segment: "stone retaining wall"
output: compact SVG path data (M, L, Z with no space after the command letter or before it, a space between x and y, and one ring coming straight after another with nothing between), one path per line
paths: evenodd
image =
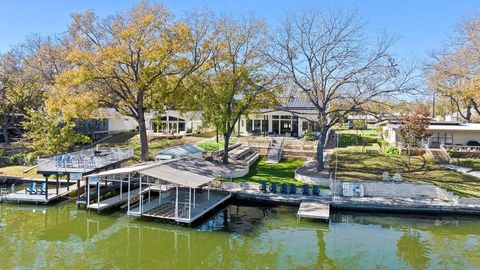
M447 201L457 201L457 198L443 189L432 184L415 183L395 182L365 181L339 181L330 185L333 193L339 195L343 193L343 183L354 183L363 184L364 188L364 197L402 198L419 198L426 199L424 198L437 199Z

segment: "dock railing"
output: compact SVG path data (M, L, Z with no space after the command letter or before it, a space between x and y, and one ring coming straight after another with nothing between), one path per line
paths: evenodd
M106 166L133 157L133 149L120 149L116 148L100 149L92 149L94 148L46 158L38 158L37 161L38 166L37 171L64 171L70 169L75 169L87 171Z

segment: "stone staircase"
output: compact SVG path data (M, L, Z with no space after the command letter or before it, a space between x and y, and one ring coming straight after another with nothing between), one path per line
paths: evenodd
M447 155L444 150L440 149L436 149L430 148L431 153L434 160L436 162L440 164L447 164L449 163L449 159Z
M245 164L249 166L255 162L259 157L259 154L256 152L250 147L246 145L242 145L232 150L229 154L229 158L236 163L241 163Z

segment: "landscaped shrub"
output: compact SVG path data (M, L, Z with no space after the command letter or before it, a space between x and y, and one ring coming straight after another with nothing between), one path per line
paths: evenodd
M385 154L390 155L399 155L400 153L399 149L398 148L393 146L390 146L385 149Z
M305 141L315 141L317 139L314 133L312 128L308 128L303 135L302 138Z
M380 140L377 142L381 148L382 149L386 149L388 147L389 143L385 140L381 139L383 140Z
M360 136L355 134L341 134L339 144L340 147L355 146L359 146L363 145L364 140L363 137Z
M10 164L15 165L23 165L25 162L25 154L23 153L17 153L10 156L9 161Z

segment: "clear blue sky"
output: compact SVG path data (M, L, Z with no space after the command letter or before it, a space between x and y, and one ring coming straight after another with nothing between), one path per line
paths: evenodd
M334 0L300 1L270 0L266 1L258 0L166 0L161 2L172 12L180 15L186 10L205 7L215 11L228 13L234 16L252 13L259 17L263 17L273 25L278 24L281 17L289 11L301 8L315 7L321 9L342 8L356 10L367 23L368 29L374 31L384 29L396 35L400 38L393 51L401 58L415 57L421 60L433 49L438 48L452 30L455 23L463 17L480 10L480 0L472 0L451 1L443 0L348 0L338 1ZM91 9L102 15L112 14L130 7L139 1L127 0L83 0L79 1L61 0L15 0L13 1L3 1L0 11L0 52L4 52L30 34L37 33L48 35L64 31L69 23L71 13L85 11Z

